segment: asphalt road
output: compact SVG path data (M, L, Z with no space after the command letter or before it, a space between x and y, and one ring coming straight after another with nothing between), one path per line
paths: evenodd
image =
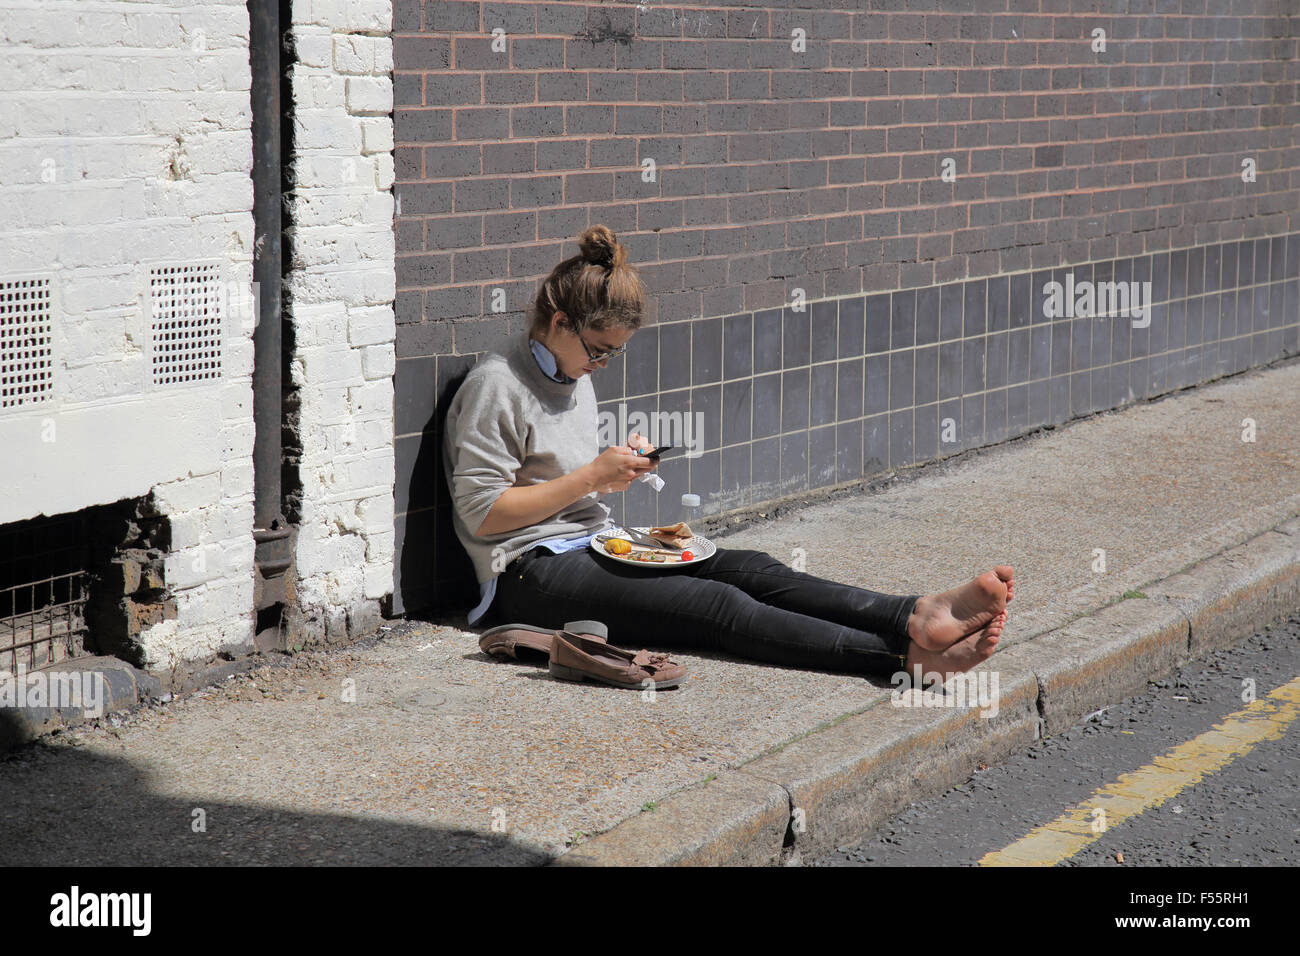
M1247 707L1246 680L1253 679L1257 699L1300 676L1300 618L1299 614L1225 650L1195 661L1166 679L1148 684L1147 692L1092 715L1063 734L1039 742L1007 763L978 772L962 785L910 807L856 843L813 861L809 865L970 866L1057 818L1124 773L1135 771ZM1136 816L1104 829L1100 838L1060 864L1068 866L1230 866L1300 864L1300 721L1293 721L1279 739L1265 740L1187 789Z

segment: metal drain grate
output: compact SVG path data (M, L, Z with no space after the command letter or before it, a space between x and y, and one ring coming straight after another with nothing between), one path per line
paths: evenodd
M220 264L185 264L150 267L152 372L154 385L180 384L220 377L223 344L220 277Z
M88 587L86 569L87 547L87 524L84 514L26 521L0 529L0 670L36 669L83 653L87 630L84 611Z
M18 280L0 281L0 410L42 403L51 400L53 387L50 300L50 278L30 278Z

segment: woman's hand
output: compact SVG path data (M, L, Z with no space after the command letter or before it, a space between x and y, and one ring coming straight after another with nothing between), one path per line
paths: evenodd
M653 470L658 463L634 451L634 447L646 447L641 436L633 434L630 438L630 446L610 446L588 464L592 477L595 490L601 494L626 490L632 481L644 473ZM632 439L641 439L638 443L632 445Z
M633 452L643 452L652 450L652 445L648 438L637 433L632 433L628 438L627 445ZM630 487L631 480L612 483L596 490L601 494L623 491ZM658 461L653 459L645 459L650 462L650 466L647 470L654 470L658 466Z
M627 444L632 450L641 452L651 450L652 446L648 439L638 433L631 433L627 440Z

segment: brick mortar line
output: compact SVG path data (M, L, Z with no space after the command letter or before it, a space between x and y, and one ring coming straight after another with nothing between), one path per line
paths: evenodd
M1300 231L1289 231L1281 233L1225 239L1176 247L1169 247L1128 255L1119 255L1069 264L1033 267L981 276L961 278L919 286L910 286L842 294L807 300L809 309L814 304L873 297L901 292L918 291L949 286L1024 276L1032 276L1042 273L1069 272L1086 269L1090 266L1176 254L1247 242L1270 241L1276 238L1300 241ZM521 243L506 243L469 249L407 250L396 254L396 258L424 258L431 255L464 253L486 253L511 250L515 248L542 247L561 244L555 240L533 240ZM396 293L425 292L432 293L526 282L538 277L534 275L520 275L493 282L469 280L461 283L452 282L436 285L397 287ZM736 255L755 256L796 252L802 247L790 246L708 256L701 259L681 259L659 260L640 264L640 268L655 268L702 261L723 261ZM1267 279L1247 285L1238 285L1231 288L1184 295L1177 298L1165 298L1149 305L1165 305L1218 294L1248 290L1279 283L1283 284L1300 280L1300 276L1285 276L1278 279ZM1042 244L1031 244L1002 247L977 253L956 253L943 259L933 259L912 263L902 260L887 261L842 267L846 269L861 269L873 266L894 264L905 265L935 263L958 257L991 252L1000 253L1013 250L1042 248ZM783 304L745 309L738 312L712 316L703 316L656 322L656 326L690 323L697 320L721 319L754 314L760 312L784 311L790 305ZM922 239L951 234L942 232L914 233L893 237L875 236L841 241L827 245L846 245L898 239ZM484 318L481 314L470 315L399 324L407 326L475 321ZM465 215L492 215L516 212L521 214L544 211L556 207L531 207L523 210L487 210L467 211ZM789 224L787 220L773 220L766 222L748 222L730 225L731 229L745 229L767 225ZM412 214L410 220L435 222L441 217L457 215L450 213ZM1185 227L1154 227L1128 232L1127 236L1140 236ZM1141 211L1137 206L1132 209L1095 214L1080 214L1072 218L1084 219L1109 216L1116 213ZM664 293L672 295L699 294L708 291L710 286ZM1048 245L1063 245L1083 240L1056 240ZM772 277L758 282L786 281L791 277ZM503 318L513 313L493 313L488 319ZM954 231L982 230L986 228L966 226ZM1050 322L1069 322L1074 320L1061 317ZM1172 203L1168 206L1140 208L1173 208L1180 204ZM846 215L869 215L873 213L849 213ZM1234 220L1214 220L1220 223L1230 223ZM703 231L684 227L683 231ZM1123 237L1118 235L1112 237L1097 237L1102 239ZM1032 325L1050 324L1046 322L1037 322ZM1116 281L1113 275L1105 281ZM1194 223L1193 227L1210 223ZM953 207L967 204L948 204ZM725 194L713 198L727 198ZM397 182L395 187L407 183ZM1282 192L1289 193L1295 190L1289 189ZM1204 200L1211 203L1220 200ZM423 183L408 183L415 186ZM1235 197L1220 197L1227 200ZM1146 281L1152 281L1149 274ZM1147 188L1131 186L1127 188ZM1033 220L1045 222L1050 220Z

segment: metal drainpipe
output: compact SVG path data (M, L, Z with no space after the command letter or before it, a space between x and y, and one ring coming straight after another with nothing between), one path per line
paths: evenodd
M250 22L250 47L255 239L254 256L254 280L257 290L258 319L254 333L254 394L255 572L256 647L260 650L287 647L291 642L282 627L285 607L293 601L292 574L295 532L283 516L281 486L282 451L281 432L283 411L282 392L282 187L283 163L281 131L281 0L247 0Z

